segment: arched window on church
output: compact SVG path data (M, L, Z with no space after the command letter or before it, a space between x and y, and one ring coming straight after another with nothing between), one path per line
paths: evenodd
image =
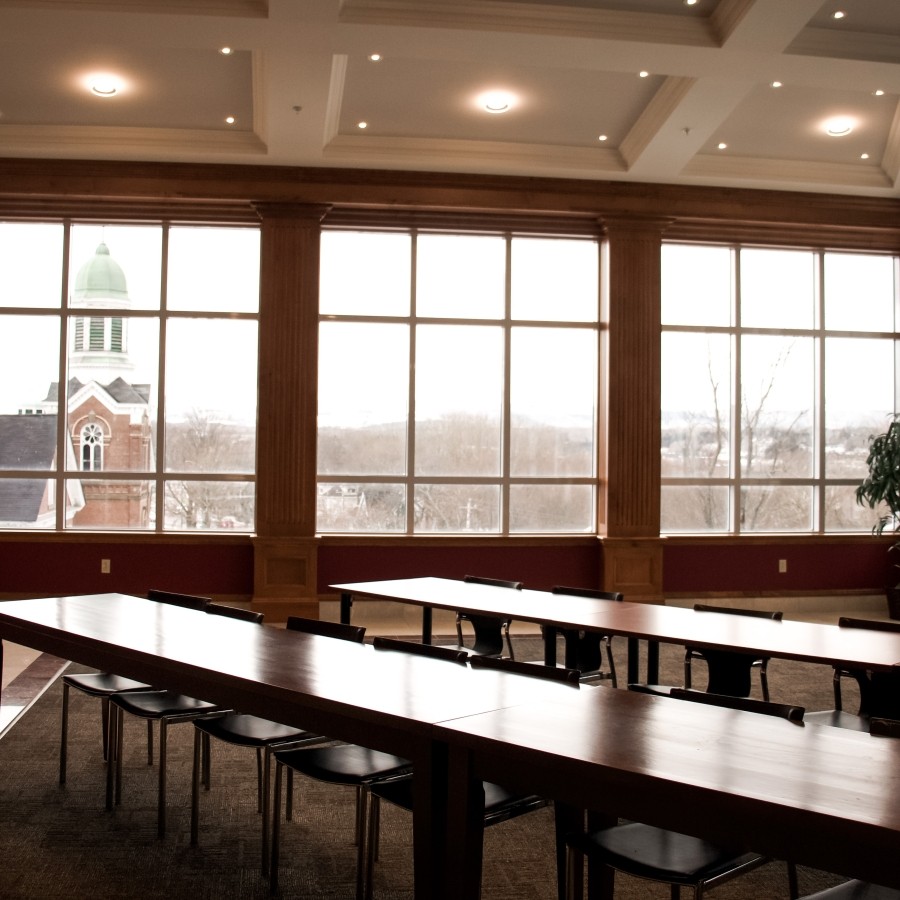
M89 423L81 430L81 471L100 471L103 467L103 435L101 427L94 423Z

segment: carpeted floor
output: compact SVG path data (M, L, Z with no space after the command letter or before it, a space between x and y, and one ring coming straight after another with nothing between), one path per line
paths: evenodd
M213 789L202 797L200 847L189 845L189 819L192 725L175 726L170 733L169 836L161 841L156 838L156 768L146 766L145 725L135 720L126 723L126 753L122 806L110 814L104 810L105 771L100 753L99 702L74 694L70 722L69 778L65 788L58 785L58 751L61 687L57 681L0 741L0 899L9 900L121 900L125 898L266 898L269 890L259 871L259 819L256 812L254 755L250 752L213 742ZM354 797L352 790L304 780L298 785L296 819L284 826L280 894L284 898L351 898L354 889L355 855L352 839ZM484 900L553 900L555 887L552 809L546 809L485 831ZM383 812L381 855L376 871L375 899L413 898L409 814L387 806ZM769 666L772 699L804 703L809 710L831 707L831 669L775 660ZM712 896L725 900L788 897L784 864L773 863L714 890ZM619 876L616 900L665 900L668 888ZM681 683L683 651L663 646L661 681ZM801 894L811 893L842 879L800 867ZM541 650L538 639L516 638L518 657L535 659ZM620 675L625 676L624 641L615 642ZM695 687L703 688L702 666L698 666Z

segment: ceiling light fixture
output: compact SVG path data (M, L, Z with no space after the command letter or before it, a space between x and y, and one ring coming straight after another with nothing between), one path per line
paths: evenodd
M688 6L692 6L697 4L698 0L684 0L684 5Z
M869 159L870 157L868 153L862 153L860 157L860 159L865 160Z
M514 96L508 92L504 91L491 91L480 96L478 102L481 107L490 114L501 114L507 112L513 107L515 100Z
M771 87L775 88L779 88L783 86L783 82L775 80L777 81L775 81L771 82Z
M234 116L229 115L225 118L225 122L230 125L234 124L236 120Z
M838 20L845 18L846 13L842 10L838 10L833 13L832 18Z
M848 117L841 116L833 118L825 122L823 126L826 134L833 137L845 136L851 132L855 123Z
M873 91L873 95L879 97L884 95L885 91L881 89L877 89Z
M639 77L644 78L648 77L649 76L649 72L645 70L643 70L639 72Z
M232 48L228 46L225 46L220 49L220 53L223 55L231 55L233 52Z
M716 149L723 150L727 149L727 143L723 142L719 142Z
M361 129L366 129L368 124L366 121L360 121L358 124L358 128Z
M93 94L104 98L111 97L117 94L119 90L119 82L114 76L108 75L95 75L90 77L88 84L89 88Z
M604 142L608 140L608 136L606 134L602 134L598 136L598 140L602 142Z
M380 62L383 58L380 53L373 53L368 55L368 60L374 62Z

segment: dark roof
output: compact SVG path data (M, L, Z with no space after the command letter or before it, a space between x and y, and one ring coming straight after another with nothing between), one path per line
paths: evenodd
M0 470L18 469L35 470L36 477L32 479L0 479L0 521L33 522L37 520L43 495L46 488L46 478L53 462L56 444L57 415L0 415Z
M150 384L130 384L119 377L107 385L100 385L117 403L136 404L145 404L149 402ZM44 402L58 402L59 396L59 387L58 382L52 382ZM68 390L70 396L85 385L77 378L73 377L68 381Z

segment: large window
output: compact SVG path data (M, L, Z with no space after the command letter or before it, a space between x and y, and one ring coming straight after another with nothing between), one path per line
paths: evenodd
M259 243L259 229L145 225L0 222L0 327L4 351L0 358L0 527L16 529L254 530Z
M420 533L593 533L595 529L598 332L598 245L594 240L409 232L324 232L321 257L318 429L318 528L320 532Z
M841 532L869 530L877 514L856 504L854 489L864 476L869 436L886 428L896 407L895 325L898 300L897 258L886 255L749 247L664 244L662 260L662 531L704 533Z

